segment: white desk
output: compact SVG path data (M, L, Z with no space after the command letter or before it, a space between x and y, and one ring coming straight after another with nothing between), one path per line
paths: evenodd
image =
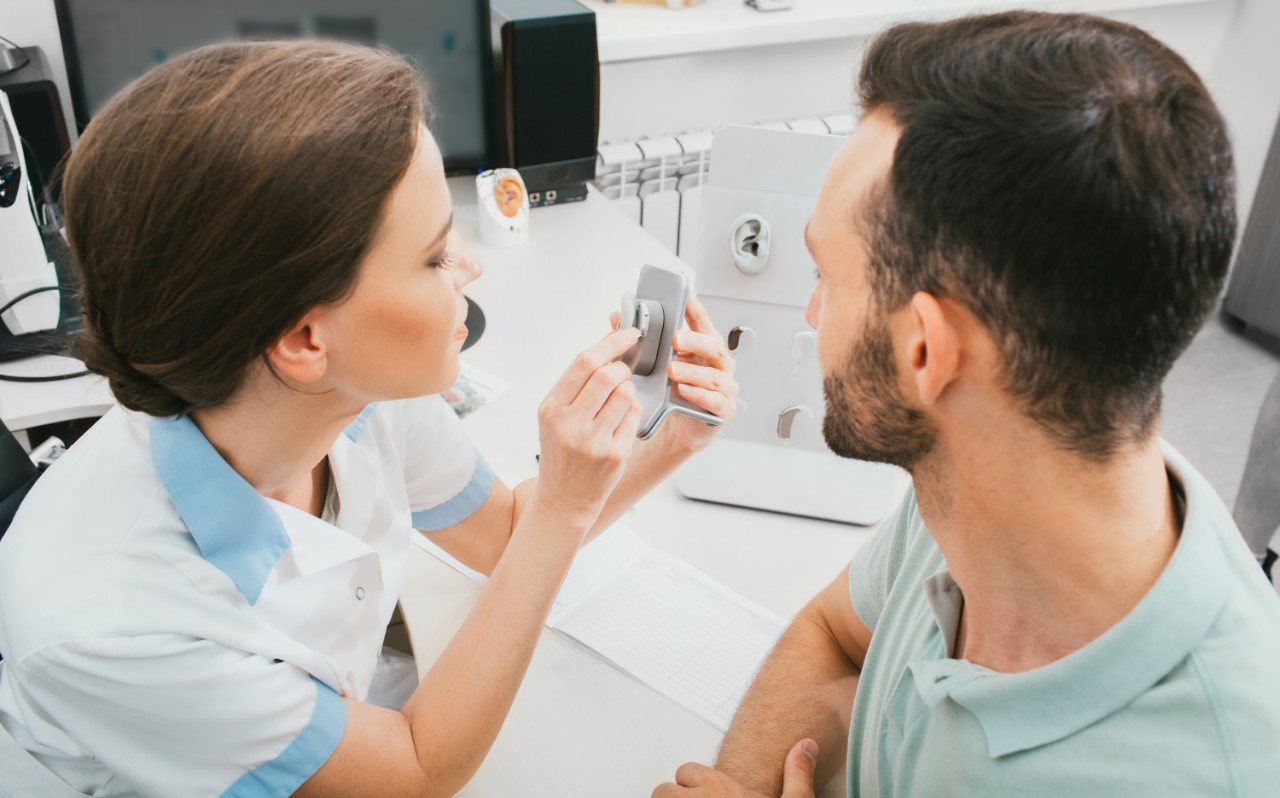
M644 263L683 268L675 257L593 190L586 202L534 210L530 245L523 249L501 250L472 246L487 271L467 292L486 312L487 331L464 358L515 383L513 388L465 420L470 433L496 472L520 479L535 474L537 445L536 407L574 355L609 331L608 317ZM706 722L602 662L559 633L544 630L529 675L488 760L463 795L494 796L518 784L521 796L647 796L685 760L712 761L721 735ZM868 529L683 499L668 479L624 519L650 546L675 554L760 605L789 617L838 573L870 534ZM474 584L416 548L411 555L402 606L422 674L464 618L480 591ZM477 240L473 181L453 180L457 230L469 241ZM838 777L824 795L844 794Z
M20 383L0 381L0 420L22 441L28 428L57 422L102 416L114 403L105 379L92 374L73 379L34 383ZM18 376L39 376L63 374L83 371L83 365L75 359L52 356L39 356L0 364L0 373Z

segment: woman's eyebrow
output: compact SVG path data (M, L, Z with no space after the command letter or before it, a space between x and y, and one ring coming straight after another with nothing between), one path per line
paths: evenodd
M439 233L435 236L431 242L424 247L423 251L424 255L436 248L452 229L454 218L452 213Z

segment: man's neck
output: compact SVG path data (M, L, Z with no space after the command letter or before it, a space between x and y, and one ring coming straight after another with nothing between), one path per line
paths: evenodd
M934 536L965 599L956 655L1001 672L1020 672L1050 663L1086 645L1124 617L1154 584L1175 548L1180 526L1157 437L1102 464L1064 453L1043 438L1029 444L1026 435L1012 434L1002 447L998 435L974 439L970 448L940 452L916 474L916 489L923 521Z
M326 457L337 438L363 409L357 404L342 400L333 393L313 394L291 389L268 376L256 386L242 390L233 401L222 407L194 412L193 419L209 441L224 459L262 495L294 506L317 515L323 506L325 489L329 478Z

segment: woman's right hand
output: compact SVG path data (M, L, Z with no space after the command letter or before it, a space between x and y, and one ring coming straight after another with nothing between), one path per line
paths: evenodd
M538 411L540 431L540 473L533 503L567 523L567 528L584 535L596 520L604 504L621 477L636 440L641 412L628 366L616 360L637 342L639 335L635 327L613 332L578 356L549 392Z

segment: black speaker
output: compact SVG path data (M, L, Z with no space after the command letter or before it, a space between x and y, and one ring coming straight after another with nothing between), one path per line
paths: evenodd
M594 13L574 0L491 0L496 88L495 94L495 155L500 165L518 168L528 188L531 205L544 205L586 198L586 182L594 178L599 124L599 61Z

